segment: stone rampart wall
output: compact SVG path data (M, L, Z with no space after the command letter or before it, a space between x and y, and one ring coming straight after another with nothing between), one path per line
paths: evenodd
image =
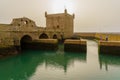
M106 40L107 37L108 39L108 41L120 41L120 34L107 33L96 33L95 37L100 39L101 40Z

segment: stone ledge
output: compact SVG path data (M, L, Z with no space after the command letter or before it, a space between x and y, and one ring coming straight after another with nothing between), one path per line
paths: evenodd
M14 46L3 46L5 47L0 47L0 57L4 57L12 55L15 55L19 53Z
M67 39L69 40L65 40L64 44L77 44L86 45L86 41L80 40L75 40Z
M100 41L99 44L99 52L102 54L109 54L120 55L120 42L119 41L115 42L117 41Z
M22 49L24 49L27 50L25 49L30 50L28 49L37 50L57 50L58 48L58 40L56 39L41 39L40 40L36 40L26 43L24 43L23 47L22 45Z
M99 45L106 46L120 46L120 41L99 41Z
M54 44L58 43L58 40L57 39L41 39L37 40L32 41L34 42L45 43L53 44L56 43Z
M86 53L87 49L87 45L86 41L76 40L65 40L64 45L64 51L71 52L77 52Z

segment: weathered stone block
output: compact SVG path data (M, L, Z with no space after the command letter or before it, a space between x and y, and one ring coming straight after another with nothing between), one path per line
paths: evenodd
M19 53L14 46L2 46L4 47L0 47L0 56L3 57L11 55L15 55Z
M76 40L65 40L64 45L64 51L71 52L85 52L86 54L87 44L86 46L86 41Z
M109 54L120 55L120 42L106 41L100 41L99 44L99 52L102 54Z
M58 48L58 40L56 39L42 39L38 40L35 40L31 42L25 43L24 46L25 44L24 49L31 49L44 50L57 50Z

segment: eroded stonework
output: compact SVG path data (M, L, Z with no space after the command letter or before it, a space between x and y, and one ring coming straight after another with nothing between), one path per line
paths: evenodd
M65 13L53 14L47 14L47 12L45 12L46 22L46 29L56 31L54 32L59 32L63 35L64 35L65 38L69 38L73 33L74 21L74 14L72 15L68 14L66 8L64 12Z
M72 15L68 14L66 8L64 12L65 13L53 14L47 14L47 12L45 12L46 22L46 27L38 27L33 20L30 19L25 17L21 18L14 18L10 24L0 24L0 45L17 45L19 46L20 44L20 40L21 42L22 37L26 36L26 35L31 37L33 41L34 40L37 40L41 38L46 38L53 39L51 38L60 39L67 38L71 37L73 33L74 21L74 14Z

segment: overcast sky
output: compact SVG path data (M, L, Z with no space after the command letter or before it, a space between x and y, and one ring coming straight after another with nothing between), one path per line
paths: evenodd
M15 18L23 17L27 17L35 21L38 26L44 26L46 25L45 21L45 17L44 15L45 11L47 11L49 15L49 13L60 13L64 12L65 7L71 15L72 14L75 13L74 27L74 31L77 32L120 32L120 0L0 0L0 23L11 23L12 19Z

